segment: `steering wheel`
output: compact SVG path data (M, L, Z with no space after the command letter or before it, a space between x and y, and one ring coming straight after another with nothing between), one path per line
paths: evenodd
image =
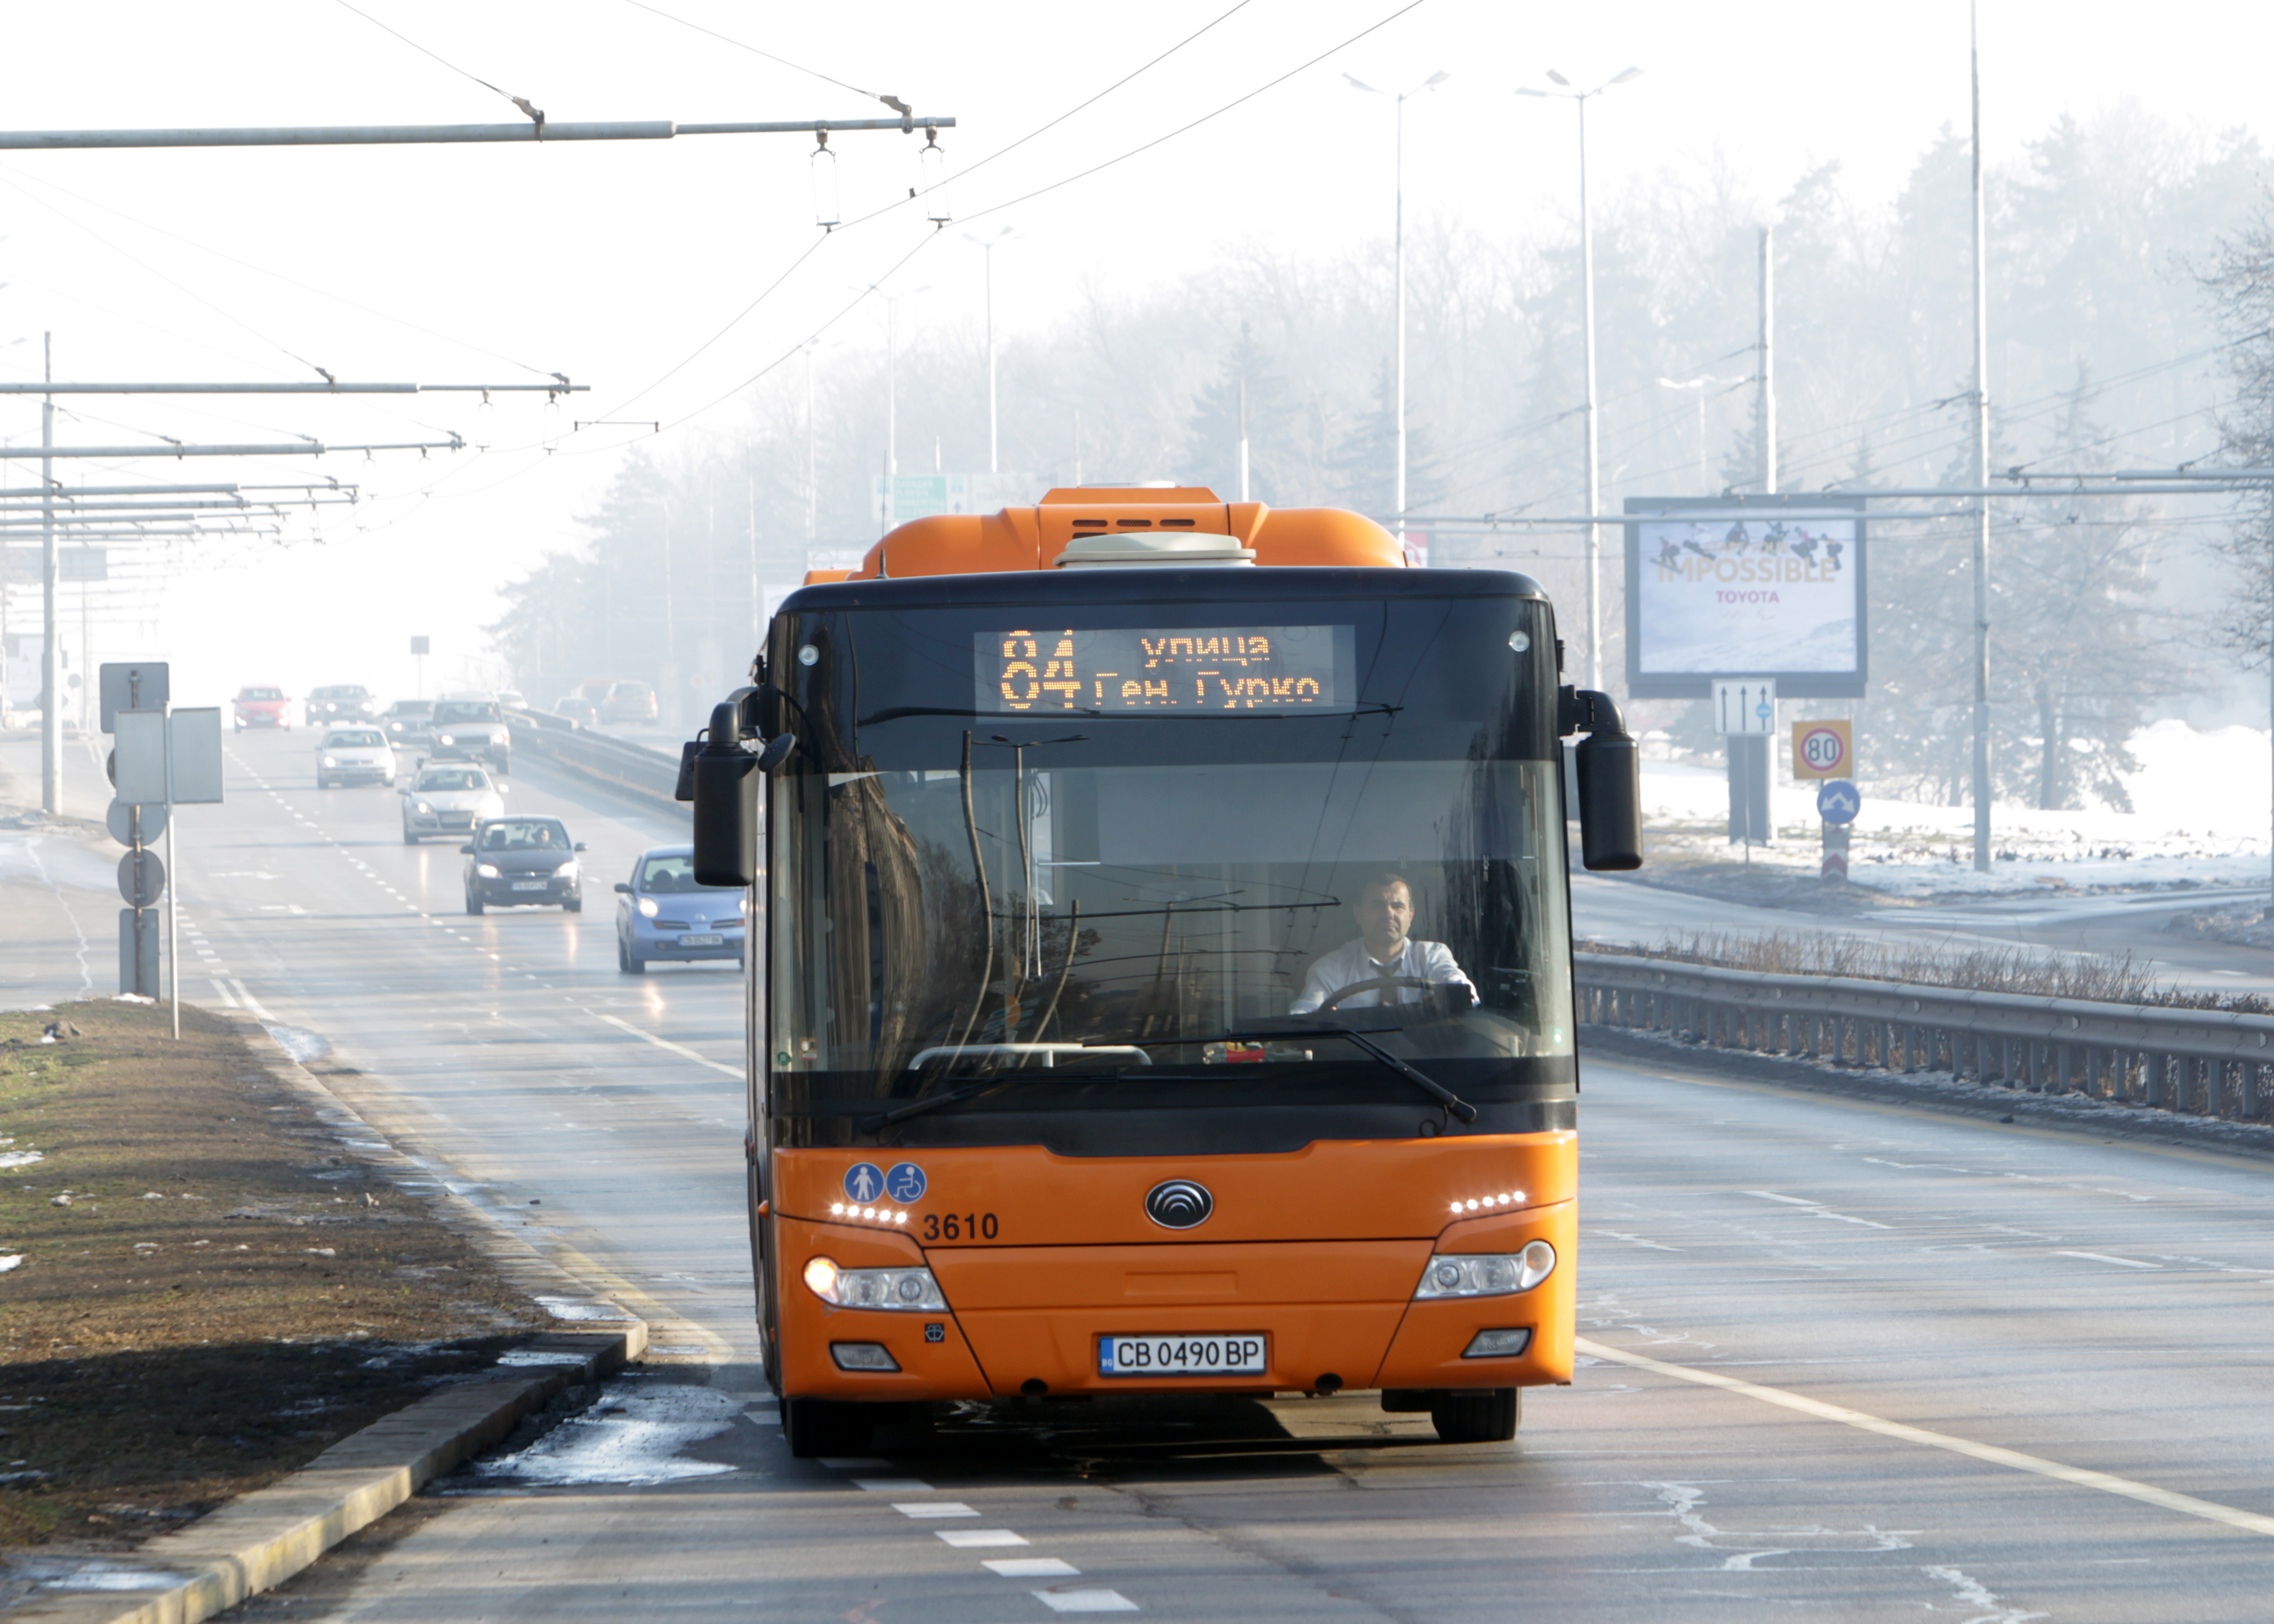
M1334 1011L1344 998L1365 992L1403 987L1429 988L1455 986L1458 983L1430 981L1423 978L1406 976L1387 976L1372 978L1344 986L1321 1001L1315 1012Z

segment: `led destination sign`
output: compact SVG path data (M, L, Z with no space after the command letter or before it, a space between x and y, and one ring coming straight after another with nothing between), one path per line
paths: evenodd
M1014 629L975 635L976 709L983 711L1104 713L1344 710L1352 704L1355 630L1348 625L1206 628Z

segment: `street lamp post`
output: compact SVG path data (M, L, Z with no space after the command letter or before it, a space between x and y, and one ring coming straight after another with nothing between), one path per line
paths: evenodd
M1554 91L1520 86L1516 94L1535 97L1560 97L1573 101L1577 111L1585 377L1585 509L1587 515L1585 603L1588 686L1601 688L1600 544L1596 512L1600 498L1597 371L1592 231L1586 171L1585 112L1588 101L1640 75L1642 69L1631 66L1592 90L1578 92L1562 73L1550 68L1546 76L1563 89Z
M1403 109L1408 100L1434 89L1451 76L1441 69L1415 88L1395 95L1394 267L1394 447L1393 511L1399 521L1397 532L1401 548L1404 542L1404 515L1407 508L1406 336L1406 307L1403 230ZM1352 86L1372 94L1389 94L1345 72L1344 77Z
M996 351L992 321L991 257L993 248L1014 235L1015 229L1005 225L993 238L983 238L966 231L965 239L983 248L983 262L990 464L990 474L999 473L999 454Z
M1739 381L1743 380L1727 380L1709 375L1702 375L1687 380L1678 380L1662 377L1658 380L1661 387L1694 392L1697 404L1697 421L1698 492L1702 496L1711 494L1707 455L1706 430L1706 410L1707 390L1715 385Z

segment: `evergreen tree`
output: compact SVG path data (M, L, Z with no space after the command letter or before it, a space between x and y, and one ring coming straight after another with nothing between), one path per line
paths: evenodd
M1395 372L1390 363L1384 359L1375 377L1369 410L1358 416L1337 439L1329 462L1343 504L1382 520L1395 516L1396 419ZM1430 513L1443 499L1445 489L1427 426L1417 420L1409 400L1406 430L1406 513Z

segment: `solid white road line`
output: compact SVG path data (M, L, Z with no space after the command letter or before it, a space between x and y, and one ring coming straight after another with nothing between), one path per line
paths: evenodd
M1573 1342L1577 1350L1594 1357L1702 1386L1717 1387L1797 1412L1904 1441L1919 1444L2146 1503L2165 1509L2267 1536L2274 1536L2274 1517L2232 1507L2100 1471L2071 1466L2021 1452L1916 1427L1700 1368L1671 1364L1579 1337Z
M241 980L230 977L230 984L245 1007L248 1009L260 1019L265 1022L274 1019L248 991Z
M2163 1265L2094 1252L2080 1251L2057 1251L2054 1255L2082 1259L2144 1270L2160 1270Z
M632 1035L704 1066L741 1080L744 1078L743 1069L717 1063L684 1046L662 1038L616 1018L599 1011L587 1009L585 1012Z

